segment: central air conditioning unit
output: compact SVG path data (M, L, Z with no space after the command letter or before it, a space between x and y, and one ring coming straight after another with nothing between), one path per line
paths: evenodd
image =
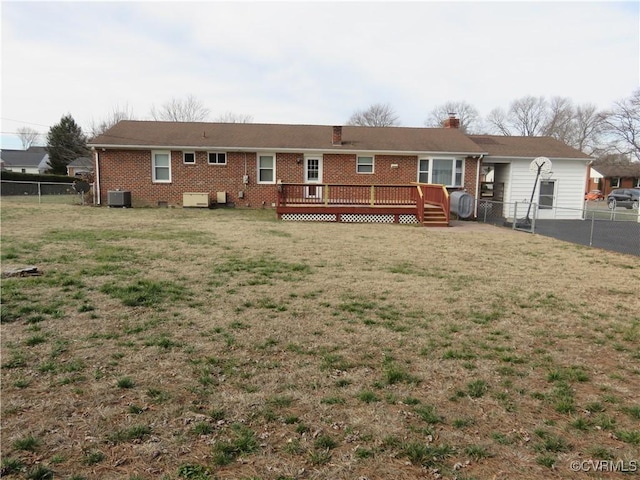
M203 193L187 192L183 194L183 207L200 208L209 208L210 205L209 200L209 193Z
M108 191L108 206L111 207L127 208L131 208L131 191L123 191L117 190L115 191Z

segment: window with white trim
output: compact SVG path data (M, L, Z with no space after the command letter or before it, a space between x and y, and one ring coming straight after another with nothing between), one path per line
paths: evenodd
M418 176L418 182L423 183L429 183L429 170L430 160L428 159L420 159L419 161Z
M196 157L195 152L183 152L183 163L186 164L195 164L196 162Z
M171 183L171 151L152 151L152 178L154 183Z
M275 183L275 154L259 154L258 157L257 168L258 166L258 183Z
M633 188L640 188L640 178L636 178L633 184L634 185Z
M418 181L421 183L442 184L448 187L459 187L463 186L464 174L464 163L462 159L456 159L420 158L418 161Z
M211 165L226 165L227 161L225 152L208 152L208 163Z
M372 174L374 173L374 157L370 156L357 156L356 169L357 173L361 173Z
M620 178L618 177L615 177L611 178L611 187L614 188L619 188L620 186Z

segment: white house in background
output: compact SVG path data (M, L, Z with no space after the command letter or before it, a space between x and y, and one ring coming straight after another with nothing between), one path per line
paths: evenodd
M26 150L12 150L4 149L0 151L0 157L2 161L3 170L8 171L32 174L40 174L44 173L50 168L49 161L49 157L45 147L30 147Z
M487 178L492 178L492 201L505 202L503 216L509 218L513 216L514 202L530 202L536 175L530 168L532 161L538 157L546 157L552 162L552 169L550 173L541 177L535 186L533 201L539 205L537 219L581 219L584 202L585 182L588 177L589 165L593 158L556 140L546 137L523 137L480 135L470 135L470 138L487 152L482 164L487 173ZM521 217L520 210L516 216Z

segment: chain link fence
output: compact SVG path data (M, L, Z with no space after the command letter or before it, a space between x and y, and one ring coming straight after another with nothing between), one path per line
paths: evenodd
M40 204L75 204L80 205L93 203L93 185L82 181L71 183L43 182L13 181L4 180L0 180L0 195L3 202L37 203Z
M481 199L478 203L478 212L477 221L551 237L578 244L634 255L640 256L640 212L634 208L629 209L620 207L609 208L606 202L586 202L583 209L575 209L559 207L544 208L542 216L540 207L536 203L520 202L508 203Z

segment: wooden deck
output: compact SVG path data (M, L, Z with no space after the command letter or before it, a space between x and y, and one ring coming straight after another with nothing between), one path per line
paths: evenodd
M277 215L281 220L375 223L412 223L427 226L449 226L449 198L446 189L441 185L422 184L402 185L355 185L333 184L278 184L278 192Z

